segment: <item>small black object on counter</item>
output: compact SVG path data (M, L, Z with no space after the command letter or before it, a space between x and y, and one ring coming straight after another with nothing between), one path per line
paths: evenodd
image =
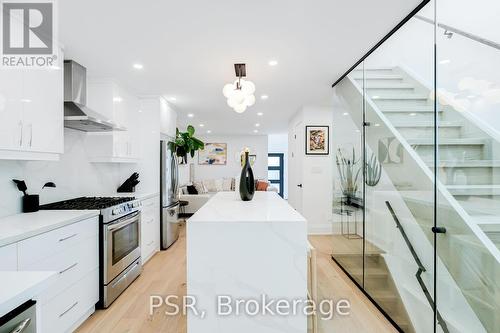
M135 187L140 181L138 180L139 176L138 172L134 172L131 176L120 185L117 190L118 193L126 193L135 192Z
M27 186L24 180L13 179L13 181L16 185L19 191L20 191L24 194L22 198L22 213L37 212L39 209L39 194L27 194ZM54 188L57 186L52 182L48 182L43 185L42 189L49 187Z
M255 184L253 172L250 164L249 157L249 152L245 152L245 163L242 169L239 188L240 196L243 201L248 201L252 200L255 192Z

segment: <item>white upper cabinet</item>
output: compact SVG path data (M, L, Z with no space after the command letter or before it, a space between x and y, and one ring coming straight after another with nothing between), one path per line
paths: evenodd
M61 64L49 69L0 69L0 159L51 160L58 159L60 154L64 152L63 70Z
M172 137L175 137L176 131L177 114L175 110L173 110L169 103L162 98L160 98L160 108L161 134Z
M139 160L140 156L140 149L137 116L140 106L139 99L131 94L111 80L105 81L98 81L94 80L89 82L87 92L87 103L88 107L109 118L107 120L112 122L125 130L100 133L87 133L86 143L87 153L90 160L94 162L135 162Z

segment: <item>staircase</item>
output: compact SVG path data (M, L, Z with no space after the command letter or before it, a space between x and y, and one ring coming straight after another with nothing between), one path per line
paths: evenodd
M437 202L438 224L447 228L447 233L438 237L438 255L486 331L491 332L500 332L500 251L500 160L495 160L500 154L500 144L476 124L449 105L438 105L437 117L438 133L438 198ZM435 142L434 137L435 114L431 91L401 68L390 68L377 68L353 71L349 76L350 82L359 93L364 94L366 105L366 118L370 125L365 131L368 138L375 131L388 133L396 138L405 148L405 166L383 166L385 171L398 189L415 220L420 226L432 245L435 234L430 230L434 223L433 179ZM372 142L367 142L372 151L377 151L377 139L374 133ZM352 87L348 87L347 95L353 97ZM383 260L376 258L376 264L384 266ZM406 181L410 176L420 179ZM359 109L358 104L352 106Z
M415 332L412 325L386 263L383 256L384 252L366 240L365 242L366 249L364 257L362 253L356 253L352 251L348 253L343 253L333 250L335 259L360 285L364 285L364 288L398 326L402 331L410 333ZM334 245L346 240L336 239ZM363 284L363 258L364 262L365 274Z

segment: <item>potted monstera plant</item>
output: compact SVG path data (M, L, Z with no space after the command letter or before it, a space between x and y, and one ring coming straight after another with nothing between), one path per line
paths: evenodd
M178 128L176 130L176 135L175 140L169 142L169 147L172 152L175 152L178 157L181 158L184 163L187 163L187 156L189 155L192 157L194 157L196 150L204 149L205 143L195 137L194 138L195 129L192 125L188 125L186 131L187 132L180 132Z

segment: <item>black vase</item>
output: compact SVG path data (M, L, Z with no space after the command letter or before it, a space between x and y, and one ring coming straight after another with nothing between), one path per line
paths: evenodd
M248 201L252 200L255 192L255 185L253 172L250 164L249 157L249 153L245 151L245 163L242 169L240 180L240 184L239 188L240 196L243 201Z

